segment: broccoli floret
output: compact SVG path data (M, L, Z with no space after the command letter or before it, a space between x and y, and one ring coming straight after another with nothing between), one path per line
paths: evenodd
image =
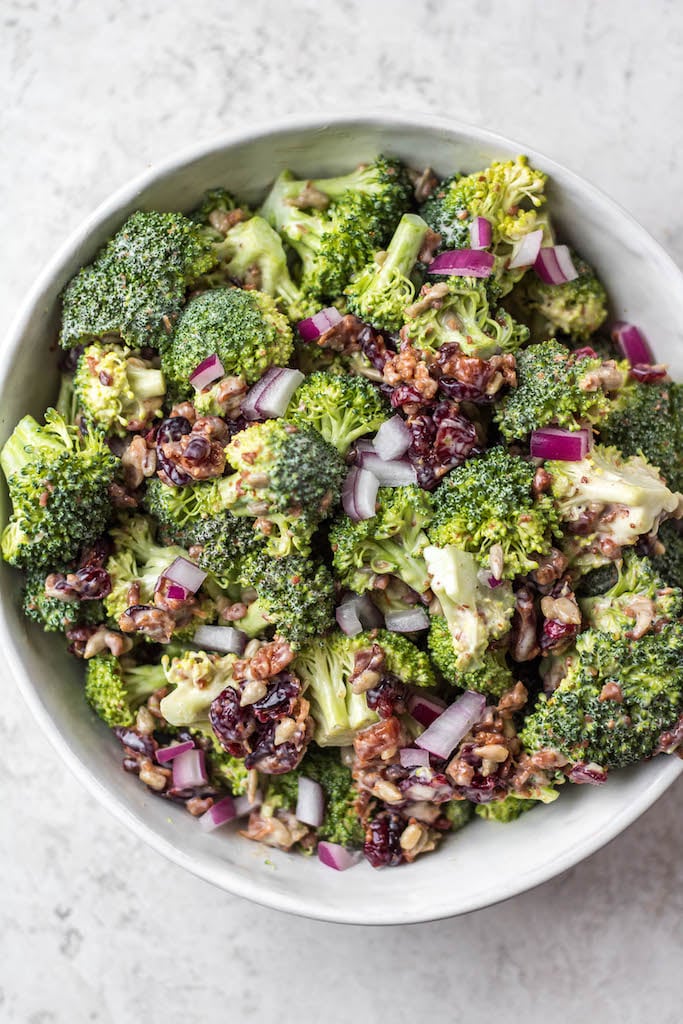
M480 564L487 566L494 545L503 558L502 569L496 568L495 577L510 578L527 573L538 566L536 557L550 551L552 533L557 531L557 518L552 501L547 495L533 496L532 486L535 470L532 464L509 453L504 447L499 446L491 449L479 458L472 458L449 474L434 493L434 518L428 530L431 543L440 546L451 544L476 554Z
M263 551L266 539L264 535L255 530L251 519L234 516L229 510L195 521L190 531L192 544L201 545L202 551L198 558L198 564L215 578L223 588L229 588L233 585L240 583L245 571L245 564L249 557Z
M550 696L540 695L536 706L525 722L520 738L526 750L533 752L545 748L557 751L573 763L579 762L597 765L604 769L623 767L651 756L656 750L659 735L675 723L683 708L683 622L676 622L636 640L611 635L591 629L579 635L571 655L567 658L568 672Z
M384 652L386 670L404 682L419 686L434 686L435 680L427 656L405 638L383 631L349 638L337 630L324 639L312 641L299 651L293 665L293 670L302 681L306 698L311 702L311 714L316 724L315 739L320 746L345 746L351 744L356 733L377 720L375 712L369 709L365 693L353 694L349 681L354 669L356 652L378 644Z
M277 179L259 212L285 239L295 251L301 263L301 289L307 300L318 305L324 300L333 300L341 294L353 275L371 261L374 253L386 246L399 219L410 206L412 190L405 168L398 161L379 157L374 161L343 177L311 180L296 180L290 171L283 171Z
M496 821L502 823L508 823L517 819L525 812L539 805L537 800L520 798L514 794L509 794L501 800L496 800L489 803L477 805L473 811L476 815L486 820Z
M590 454L580 461L571 462L547 461L545 467L552 477L551 490L560 519L565 523L570 534L563 543L563 548L574 564L580 567L591 567L607 560L599 555L607 543L612 558L615 548L635 544L639 536L655 531L662 520L683 510L683 495L670 491L655 468L638 455L625 459L617 449L595 445ZM585 534L582 523L587 517L593 531Z
M160 710L167 722L174 726L188 726L207 720L210 706L213 701L228 685L232 685L232 670L236 657L232 654L222 656L201 651L188 651L179 656L171 658L166 655L162 660L166 681L174 689L160 701Z
M312 428L296 426L274 419L251 426L235 435L225 451L227 463L236 471L225 483L225 503L234 515L253 517L256 531L266 535L268 551L275 557L281 557L295 550L303 554L309 553L312 533L337 504L346 467L339 453Z
M23 611L27 618L41 626L47 632L65 632L77 625L93 625L103 622L105 615L102 600L78 601L67 601L54 597L47 596L45 591L46 569L32 569L27 571L23 595ZM68 568L61 565L57 571L68 572Z
M560 285L545 284L536 274L527 274L518 288L522 290L518 300L526 315L523 319L533 331L534 337L547 338L559 333L567 335L575 342L587 341L604 323L608 316L606 290L592 268L573 253L573 263L578 275L575 279Z
M444 286L449 290L427 309L408 318L403 335L422 353L433 357L445 344L457 344L466 355L487 359L496 353L513 353L530 338L528 327L516 322L506 310L493 304L492 289L486 280L457 277L449 277Z
M452 635L446 618L441 615L434 615L431 620L428 638L429 651L434 663L447 681L460 689L475 691L499 698L516 683L504 651L500 650L485 650L477 659L473 668L463 671L457 667L462 654L454 645Z
M119 726L128 727L135 723L135 710L152 694L166 685L165 673L161 665L150 664L138 665L128 659L119 659L109 656L97 655L88 661L86 669L85 694L86 699L98 716L110 727Z
M450 823L451 827L451 831L458 831L471 821L473 814L473 805L466 800L461 800L457 801L450 801L442 805L440 809Z
M456 174L442 182L420 209L423 218L442 238L441 246L443 250L469 248L471 244L469 230L473 218L483 217L490 222L492 229L492 248L500 265L496 272L506 292L523 276L525 270L507 271L506 265L513 246L525 235L541 227L548 231L545 221L535 212L545 201L544 191L547 178L545 174L530 167L526 156L520 156L513 160L493 163L485 169L468 175Z
M424 240L429 230L428 226L417 214L405 214L400 221L386 251L377 252L374 258L363 270L356 274L345 290L350 311L379 330L398 331L404 322L406 307L413 301L415 294L415 284L412 278Z
M380 488L377 497L377 512L375 517L355 522L346 516L340 516L330 529L330 541L333 553L333 564L336 575L345 586L357 593L362 593L372 586L374 575L394 575L418 593L422 593L430 586L423 554L424 549L429 542L425 531L433 515L431 496L415 484L391 488Z
M245 794L247 789L249 772L244 763L244 759L233 756L223 749L211 726L210 721L194 723L189 730L191 737L205 750L207 771L211 784L220 789L227 787L234 796L239 796ZM210 739L210 746L205 742Z
M662 578L670 584L683 589L683 524L680 520L676 521L672 520L662 524L658 532L658 539L665 548L664 552L653 557L653 566Z
M163 373L148 360L144 360L130 350L118 345L96 343L86 347L79 359L74 379L75 400L89 428L124 437L128 431L146 429L155 417L160 416L166 387Z
M245 210L244 206L238 203L237 199L223 187L218 187L206 191L201 202L189 215L189 219L195 223L207 228L211 228L212 214L217 213L230 213L239 208ZM222 238L222 233L215 229L216 238Z
M55 410L47 409L44 427L31 416L24 417L16 427L0 453L0 463L7 479L13 512L2 534L2 552L4 559L12 564L36 568L71 560L81 548L101 535L112 513L108 489L113 480L117 462L100 434L82 435L76 427L66 424Z
M213 498L213 491L210 483L200 483L188 485L184 487L174 487L164 484L157 475L148 479L144 497L144 506L156 522L160 533L165 542L188 547L195 543L193 529L204 513L203 500L207 491L211 491Z
M658 467L672 490L683 490L683 385L665 381L632 384L626 402L623 407L614 412L600 428L600 438L603 443L616 446L625 456L643 454L652 465Z
M286 413L286 419L296 424L315 428L327 442L335 447L344 456L352 443L364 435L375 432L390 415L386 401L376 387L364 377L320 372L314 372L297 388Z
M489 644L505 635L509 630L515 603L511 585L507 581L493 589L478 579L478 564L475 556L450 545L443 547L428 546L424 554L430 577L430 585L441 607L441 614L432 615L429 643L432 656L449 680L458 684L460 673L470 673L486 664L484 656ZM453 651L448 646L449 635Z
M60 386L57 400L55 404L55 408L57 412L67 424L77 424L78 410L78 403L74 386L74 374L63 372L60 377Z
M334 580L323 562L315 562L309 557L291 555L277 560L259 553L245 559L241 571L241 583L256 591L257 599L249 605L247 615L235 624L250 636L258 636L273 629L295 648L313 636L322 636L334 626Z
M243 377L247 383L257 381L271 365L287 365L293 350L292 332L286 319L278 310L271 296L254 290L247 291L236 288L217 288L198 295L188 303L173 337L162 352L162 368L175 399L195 396L195 402L210 402L210 396L203 393L196 396L189 381L190 376L200 363L213 354L218 355L226 377Z
M629 549L625 554L616 584L603 595L580 599L580 606L588 625L602 632L608 632L617 635L640 636L642 631L659 628L683 614L683 594L680 589L670 586L662 580L649 560L635 556Z
M106 611L111 618L117 620L130 606L129 592L132 585L136 583L139 587L138 604L148 604L152 602L158 579L178 556L190 560L186 550L178 546L162 546L154 540L151 521L146 517L138 515L129 518L110 531L115 547L106 565L111 581L111 592L104 600ZM209 612L209 605L202 610Z
M209 241L203 237L200 228L179 213L149 212L134 213L118 232L98 254L91 265L82 269L64 291L60 346L68 348L110 335L119 335L130 348L158 347L165 342L182 307L188 287L217 262Z
M517 387L508 392L496 408L495 417L501 432L507 440L525 439L532 431L552 424L573 430L589 424L600 425L627 400L628 368L626 364L583 356L578 358L557 341L550 340L529 346L517 354Z
M619 578L619 568L616 562L611 561L605 564L589 570L580 576L575 587L575 593L581 597L594 597L604 594L616 584Z

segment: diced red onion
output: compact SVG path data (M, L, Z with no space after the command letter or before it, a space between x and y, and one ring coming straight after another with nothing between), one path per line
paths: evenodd
M430 726L443 713L446 708L445 702L438 698L424 695L420 693L413 693L409 699L408 704L408 710L412 717L419 723L425 727Z
M429 617L424 608L417 606L404 611L394 611L386 613L385 618L386 629L392 632L403 633L409 633L418 632L429 628Z
M485 695L472 691L467 691L445 710L415 741L416 745L441 758L447 758L462 739L482 716L486 705Z
M260 790L256 790L253 801L245 794L234 799L235 811L235 816L240 817L249 813L254 809L260 806L262 802L262 795Z
M298 821L313 827L319 827L323 821L325 801L322 786L317 782L301 774L298 779L298 789L295 815Z
M486 249L491 245L492 239L492 229L491 224L485 217L476 217L470 222L469 231L471 248L475 250L482 250Z
M193 563L180 555L165 569L160 578L165 578L181 586L191 593L195 593L201 586L208 574Z
M340 628L347 636L354 636L365 630L383 627L383 617L368 595L364 594L344 599L335 612L335 617Z
M417 474L414 466L406 460L397 460L386 461L374 452L362 451L357 455L356 466L373 474L379 482L380 486L394 487L417 483Z
M235 803L232 796L228 795L215 803L203 814L198 818L198 822L201 828L205 831L211 831L232 820L236 817Z
M487 581L488 584L491 589L494 589L503 584L504 581L492 575L489 575Z
M539 254L541 248L543 237L543 229L539 229L525 235L514 245L512 255L507 268L512 269L530 267L534 265Z
M155 756L158 764L164 764L172 760L186 752L193 749L195 745L193 739L157 749Z
M480 278L486 278L490 276L494 265L494 257L492 253L475 249L458 249L444 252L438 255L430 264L427 269L430 274L462 276L468 276Z
M208 777L206 772L204 751L200 749L193 749L173 758L173 786L181 789L192 788L208 784Z
M339 844L325 841L320 841L317 848L319 860L325 865L338 871L344 871L360 862L363 856L360 851L351 850Z
M399 754L400 764L404 767L429 767L429 752L415 747L408 747L400 749Z
M374 517L376 513L376 501L379 481L374 474L365 469L353 466L348 473L342 489L342 504L345 512L353 521L360 521Z
M561 428L543 428L533 432L530 441L530 453L533 458L547 459L570 462L581 461L587 454L591 446L591 436L587 429L572 431Z
M611 337L631 365L652 363L653 357L649 346L639 328L632 324L618 321L611 326Z
M197 392L201 391L216 380L224 376L224 368L217 354L213 353L199 364L190 376L189 381Z
M241 404L241 410L246 419L253 420L273 418L278 418L284 415L294 393L304 379L304 374L298 370L286 368L272 367L266 373L250 390Z
M247 634L237 628L230 626L203 625L197 628L194 634L192 642L203 649L228 654L232 653L240 655L244 652L248 639Z
M186 601L190 596L190 592L184 587L174 583L170 583L168 587L166 595L170 600Z
M381 425L374 439L374 449L382 460L389 461L401 458L406 452L412 441L412 434L401 416L395 415Z
M544 283L552 285L561 285L577 278L578 274L572 261L569 249L565 244L556 246L540 248L534 264L535 271Z
M311 317L301 321L297 324L297 328L301 337L305 341L311 341L315 340L322 334L339 323L342 319L341 313L334 307L328 307L321 310Z

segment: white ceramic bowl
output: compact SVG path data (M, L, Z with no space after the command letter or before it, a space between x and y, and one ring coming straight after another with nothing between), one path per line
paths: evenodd
M683 769L683 761L663 756L635 770L615 774L604 788L571 787L551 806L506 825L477 821L462 833L448 838L437 852L399 869L375 871L365 863L345 873L335 873L314 860L267 850L225 829L207 836L184 811L151 795L135 778L121 772L121 749L82 699L82 664L63 653L63 644L25 622L18 606L19 577L3 565L0 571L0 641L12 675L44 731L79 779L127 826L171 860L224 889L271 907L325 920L367 924L409 923L453 916L511 897L564 871L609 841L645 811ZM683 278L667 255L633 219L592 186L541 155L498 136L465 125L427 117L380 117L309 119L227 136L154 167L106 201L69 239L39 279L11 329L0 354L0 444L4 442L16 421L28 411L38 416L57 393L53 354L47 353L56 336L57 299L64 284L135 209L189 210L207 188L223 184L247 200L257 200L280 169L289 166L304 175L337 173L382 152L403 158L414 166L432 165L440 173L477 169L495 159L526 152L534 164L551 174L550 207L560 235L600 269L618 317L643 325L658 357L670 363L676 376L683 377L683 351L678 334L683 317Z

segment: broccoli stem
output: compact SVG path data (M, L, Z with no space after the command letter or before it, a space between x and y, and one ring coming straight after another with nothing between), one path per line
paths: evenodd
M126 367L126 376L132 390L137 398L142 401L164 395L166 391L166 384L164 375L161 370L142 366L137 366L134 361L128 359Z
M0 453L0 465L8 481L15 474L35 460L37 447L41 450L49 449L58 452L63 451L63 445L55 438L50 437L40 426L33 416L27 415L20 420Z
M381 291L389 286L397 274L405 277L409 277L416 262L425 237L429 230L428 226L422 218L415 214L405 214L401 219L397 228L386 251L386 255L372 285L372 290Z

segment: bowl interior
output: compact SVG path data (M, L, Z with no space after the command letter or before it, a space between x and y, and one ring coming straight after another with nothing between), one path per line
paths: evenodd
M218 886L270 906L328 920L364 923L401 923L445 917L471 910L516 894L564 870L617 834L650 804L683 768L680 760L663 758L615 776L605 788L575 787L551 806L505 826L481 821L447 840L437 852L401 870L377 872L365 864L340 875L314 861L265 849L238 837L229 827L210 836L202 833L188 814L155 797L120 769L120 749L82 699L82 665L66 655L60 642L26 623L19 609L19 576L4 564L0 568L0 636L18 684L46 732L80 778L116 814L159 851ZM221 183L249 201L257 200L280 169L290 167L304 176L340 172L381 152L398 156L416 166L432 165L439 173L476 169L495 159L516 155L519 146L471 128L421 119L420 124L384 117L291 126L224 142L151 172L113 197L67 243L35 287L6 342L0 372L0 444L26 411L38 415L56 395L55 344L59 293L67 280L134 209L190 209L205 190ZM683 319L683 280L667 256L627 214L572 174L526 148L531 160L551 175L551 207L561 240L567 240L598 268L609 290L616 318L634 320L644 328L659 358L672 364L674 375L683 376L683 352L677 326Z

